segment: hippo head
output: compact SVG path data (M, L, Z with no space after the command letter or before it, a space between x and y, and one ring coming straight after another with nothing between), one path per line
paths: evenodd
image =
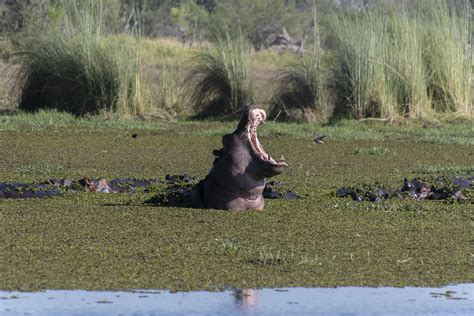
M271 157L263 148L257 136L257 129L266 120L266 114L264 110L256 107L249 107L244 110L236 130L232 133L224 135L222 139L223 148L213 152L217 157L211 170L205 180L203 186L203 197L204 207L233 210L256 209L262 209L264 204L262 195L265 185L265 179L282 173L288 166L283 157L277 160Z
M241 143L241 146L232 146L235 141L235 139L230 140L229 144L227 144L232 153L238 157L242 157L242 151L246 151L249 160L244 160L240 163L247 165L247 174L257 180L272 177L282 173L288 166L283 156L280 159L276 160L265 151L257 136L257 128L266 121L266 112L262 109L254 107L248 107L244 110L236 130L232 135ZM223 137L224 148L226 148L226 141L228 141L229 137Z

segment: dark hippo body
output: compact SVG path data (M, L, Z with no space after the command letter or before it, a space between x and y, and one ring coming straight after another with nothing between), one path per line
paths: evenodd
M57 196L61 194L60 190L49 186L45 184L35 184L13 183L0 183L0 198L36 198L52 196Z
M276 161L268 154L264 150L257 137L257 127L266 120L266 114L264 110L250 106L243 113L237 128L233 133L224 135L222 139L223 149L214 152L217 157L208 175L201 184L200 195L203 207L208 208L231 210L263 209L264 205L263 193L266 185L266 178L272 177L281 173L286 169L287 165L283 158Z
M345 187L341 188L336 191L336 196L341 197L350 197L354 200L359 201L379 202L393 198L408 198L418 200L470 200L470 198L474 183L474 177L448 177L440 176L435 179L433 184L426 183L416 178L412 180L404 179L402 186L394 190L389 190L383 187L379 187L373 190L360 189L352 187Z

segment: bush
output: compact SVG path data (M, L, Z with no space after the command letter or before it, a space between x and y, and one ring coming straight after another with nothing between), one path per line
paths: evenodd
M237 40L231 40L228 33L223 37L218 37L216 44L204 51L199 52L194 58L194 64L189 73L186 80L186 94L192 106L197 112L197 118L222 116L232 114L242 108L253 99L253 85L249 78L248 73L249 50L248 46L240 36Z
M424 52L423 56L428 67L428 90L433 99L435 110L443 112L455 112L465 114L472 114L472 50L471 33L469 29L471 6L468 0L457 1L458 6L448 6L447 1L436 0L427 7L422 7L423 11L424 34L423 38Z
M270 107L269 116L279 120L290 121L313 121L317 119L326 119L327 109L323 103L324 85L324 75L322 67L322 50L320 44L320 38L317 20L316 8L314 8L313 19L313 42L312 46L303 57L296 62L288 64L279 72L274 81L273 96L270 102Z
M120 45L108 45L102 32L102 1L85 1L79 9L78 4L70 3L61 29L51 26L47 26L42 34L33 33L23 34L16 42L16 55L22 65L16 85L21 95L19 107L24 110L33 111L43 108L52 108L78 115L95 114L104 111L113 111L132 114L137 114L143 110L143 102L140 91L139 60L138 48L126 48Z
M339 96L334 108L334 116L351 116L355 118L372 117L392 118L396 116L415 117L428 117L432 111L469 114L471 110L471 70L472 62L468 28L470 7L468 2L464 0L458 1L458 6L448 6L446 0L437 0L429 3L423 2L407 5L406 3L390 5L381 1L382 5L369 8L362 12L350 12L335 14L330 18L330 27L332 31L334 60L330 80L333 94Z
M333 116L350 116L357 118L372 116L386 116L391 115L390 103L386 101L387 85L384 71L387 53L386 41L387 29L383 16L369 12L350 14L349 13L333 15L330 21L330 25L335 39L334 54L334 63L331 69L331 80L330 85L334 94L338 97L334 110Z
M314 114L321 118L325 118L326 114L326 110L322 101L323 77L322 70L320 66L320 56L316 53L312 52L295 63L290 64L284 67L276 76L273 96L270 102L269 117L280 120L287 121L311 121L315 119Z

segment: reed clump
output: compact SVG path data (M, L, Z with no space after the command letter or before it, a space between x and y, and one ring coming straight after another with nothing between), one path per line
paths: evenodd
M64 3L67 13L60 25L45 25L42 33L35 31L20 35L16 40L16 59L22 65L17 78L16 87L20 95L19 108L28 111L34 111L44 108L52 108L77 115L94 114L111 111L127 115L136 115L145 110L141 84L139 45L129 46L118 43L111 45L106 39L103 20L103 1L85 1L80 4L73 2Z
M212 46L196 54L193 59L193 63L185 81L187 98L195 112L197 118L227 116L236 112L247 104L252 101L254 88L249 75L249 47L242 36L232 40L228 32L223 35L217 36L216 43Z
M406 3L392 4L383 3L378 6L359 12L333 14L329 23L334 43L331 49L334 55L334 61L330 65L329 90L338 97L332 116L349 116L355 118L373 117L390 118L401 116L415 118L429 117L435 112L465 114L470 115L472 111L472 92L471 85L472 49L469 40L469 20L470 4L463 0L451 7L443 0L436 0L428 3L421 2L410 6Z

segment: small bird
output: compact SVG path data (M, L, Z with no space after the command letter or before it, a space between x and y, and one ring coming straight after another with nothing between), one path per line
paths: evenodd
M135 133L133 135L132 133L132 138L135 139L139 136L137 135L139 134Z
M324 143L323 139L327 136L325 135L318 135L312 140L317 144L322 144Z

